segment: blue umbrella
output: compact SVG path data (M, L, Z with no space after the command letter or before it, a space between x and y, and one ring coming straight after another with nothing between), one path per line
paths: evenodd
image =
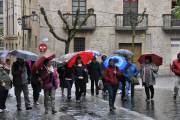
M31 52L23 50L15 50L10 53L10 54L16 57L23 59L32 61L36 61L39 57L39 56Z
M4 50L0 52L0 57L5 58L8 54L9 50Z
M109 63L109 59L113 59L114 60L114 64L119 67L119 68L121 72L126 72L129 67L129 64L127 60L126 59L126 58L116 55L112 55L114 56L111 56L107 58L106 59L103 63L103 68L104 68L108 67Z

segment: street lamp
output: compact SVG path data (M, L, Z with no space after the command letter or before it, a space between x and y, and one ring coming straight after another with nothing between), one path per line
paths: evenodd
M22 19L19 17L17 20L19 25L21 25Z
M36 11L32 11L32 14L30 16L32 21L37 21L38 15L34 12Z

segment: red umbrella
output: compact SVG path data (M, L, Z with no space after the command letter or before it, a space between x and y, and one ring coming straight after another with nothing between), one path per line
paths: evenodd
M142 55L141 56L138 60L138 61L141 65L144 61L145 63L145 57L147 56L151 56L152 58L152 62L156 64L158 66L162 65L163 61L163 58L160 56L153 53L146 53Z
M83 63L84 64L88 64L89 61L93 59L93 57L94 57L92 52L89 52L81 51L77 53L76 53L69 59L67 63L68 65L68 67L72 67L72 64L75 63L76 57L79 57L77 56L81 57L81 59Z
M37 60L32 67L31 72L35 71L33 70L38 70L42 67L44 66L43 60L44 61L46 59L48 59L53 60L51 59L55 58L55 54L54 53L50 53L45 55L44 55Z

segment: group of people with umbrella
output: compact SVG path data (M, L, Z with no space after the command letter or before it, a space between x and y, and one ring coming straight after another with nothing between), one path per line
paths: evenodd
M44 91L44 101L45 113L48 114L49 110L48 102L50 97L51 101L51 109L53 114L58 113L55 109L55 93L59 83L60 78L60 86L65 83L67 90L67 97L70 101L71 97L71 89L74 82L76 90L75 93L76 100L79 104L82 100L82 96L86 96L86 84L88 81L89 75L91 80L91 94L94 95L94 83L96 87L96 94L98 97L99 91L99 87L103 92L101 93L109 93L109 102L110 110L117 109L114 105L118 88L120 81L122 84L122 93L121 100L128 100L128 92L131 85L131 98L135 97L134 96L134 85L138 85L139 81L137 80L137 76L139 73L142 80L142 85L144 86L147 98L146 97L146 101L148 101L154 97L154 90L153 85L155 85L155 80L158 75L158 66L162 65L162 57L152 53L150 54L143 54L138 61L142 64L139 71L137 67L128 56L135 56L131 51L121 49L114 52L116 55L108 57L105 54L101 56L101 54L97 51L91 50L68 54L64 55L59 58L62 62L57 66L57 70L52 66L52 62L55 57L54 53L47 54L40 57L33 53L26 51L21 50L17 50L9 52L0 52L1 61L0 72L0 96L2 96L0 99L0 112L7 111L5 104L7 97L8 90L14 85L17 104L17 110L21 111L21 93L23 90L26 110L32 109L29 98L28 85L30 81L33 89L33 96L34 104L38 105L39 94L42 88ZM8 54L12 55L17 57L17 61L14 62L12 66L12 73L7 73L6 71L4 59ZM96 59L100 55L103 61L99 63ZM100 85L98 85L100 78L102 81L103 87L100 88ZM24 60L32 61L30 67L28 63ZM11 81L10 76L12 74L13 78ZM151 95L149 94L149 90L151 91ZM64 93L62 88L62 95ZM57 62L56 60L53 61ZM57 75L56 70L58 73Z

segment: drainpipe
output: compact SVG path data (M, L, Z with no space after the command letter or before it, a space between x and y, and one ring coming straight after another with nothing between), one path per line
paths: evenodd
M13 35L15 35L14 30L15 32L14 27L14 0L13 1Z
M7 2L7 35L9 35L8 28L8 16L9 18L8 13L8 0L6 0Z
M24 28L23 30L23 51L24 49ZM23 17L22 18L24 17L24 0L23 1ZM23 23L23 21L21 22ZM23 20L24 19L22 19L22 20ZM23 25L24 24L22 24L22 25Z

